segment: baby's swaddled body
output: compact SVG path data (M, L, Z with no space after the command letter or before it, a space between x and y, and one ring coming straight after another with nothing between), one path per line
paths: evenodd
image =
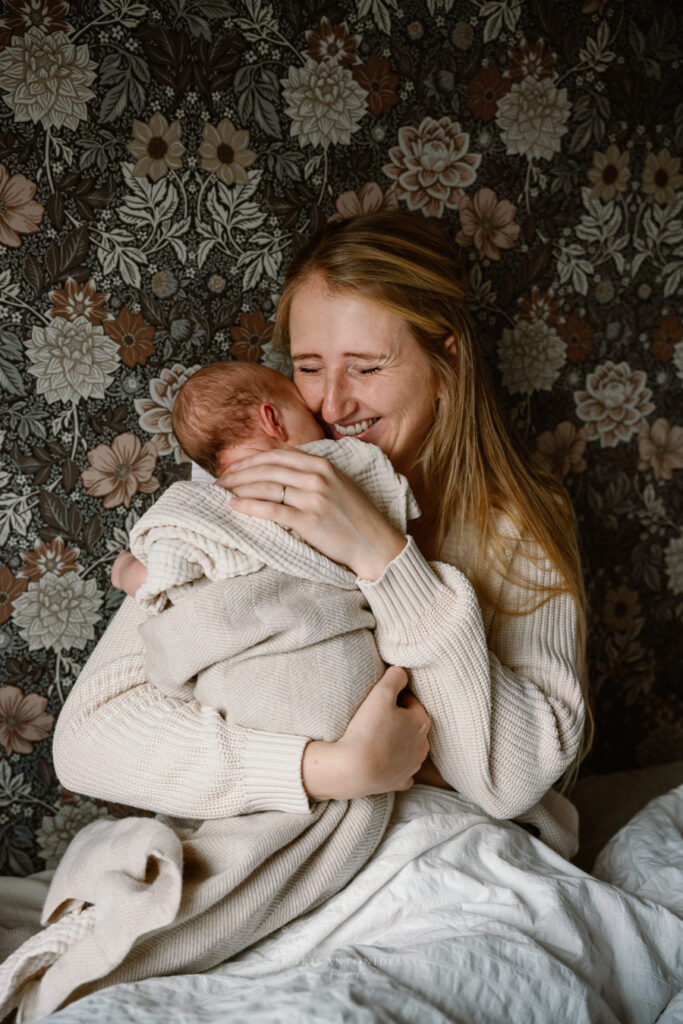
M237 724L249 728L331 741L340 738L365 695L385 670L371 631L376 623L351 573L319 554L292 533L274 523L242 515L229 508L230 493L207 483L179 483L170 488L132 529L130 550L146 564L149 575L135 597L149 611L164 611L160 616L152 615L140 630L146 645L148 679L171 696L193 696L200 704L218 709ZM381 510L405 533L407 519L419 511L404 479L397 477L385 456L374 447L348 439L341 442L317 441L303 447L309 452L325 456L359 483ZM186 593L193 592L192 610L182 606Z

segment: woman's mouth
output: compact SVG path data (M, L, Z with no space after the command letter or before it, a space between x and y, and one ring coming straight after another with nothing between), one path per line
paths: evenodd
M354 422L346 425L336 424L332 424L333 429L336 434L340 436L351 436L358 437L372 427L379 420L379 416Z

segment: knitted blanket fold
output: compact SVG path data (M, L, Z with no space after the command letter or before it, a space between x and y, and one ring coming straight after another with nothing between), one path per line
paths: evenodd
M337 893L369 859L384 833L393 803L393 793L359 799L317 803L308 814L267 811L231 818L202 821L129 818L91 823L74 838L57 869L42 914L43 930L26 942L0 966L0 1018L16 1006L18 1024L36 1021L76 998L107 985L163 974L200 971L216 965ZM172 605L143 624L149 680L165 692L217 708L241 726L328 740L339 739L364 696L385 670L373 638L374 619L351 573L320 555L293 534L272 523L233 513L228 504L229 493L209 484L175 484L136 525L130 548L149 565L148 584L142 597L152 611ZM348 439L341 442L317 442L306 449L327 456L357 482L404 533L407 518L420 513L405 480L397 476L379 449ZM192 616L184 613L182 598L188 587L203 587Z

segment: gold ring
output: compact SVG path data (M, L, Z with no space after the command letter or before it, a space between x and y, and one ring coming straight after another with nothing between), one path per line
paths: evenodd
M282 487L281 497L280 500L280 504L284 504L285 503L285 499L286 485Z

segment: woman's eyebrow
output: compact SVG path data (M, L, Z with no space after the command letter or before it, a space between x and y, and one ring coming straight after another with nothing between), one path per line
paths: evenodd
M349 357L356 358L360 358L372 361L379 361L386 360L389 356L385 353L372 353L353 351L347 351L341 354L345 358ZM297 362L302 360L311 359L322 358L320 353L304 353L291 356L292 362Z

